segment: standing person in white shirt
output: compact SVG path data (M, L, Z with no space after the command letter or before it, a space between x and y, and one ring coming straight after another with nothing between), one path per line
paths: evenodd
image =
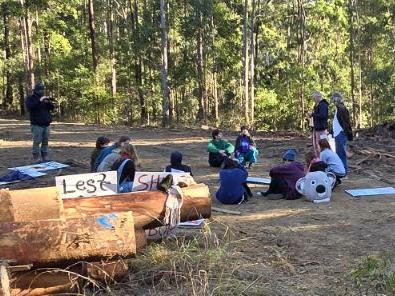
M351 125L350 120L349 110L345 106L343 97L341 93L336 91L332 93L331 97L331 101L336 105L336 110L333 121L333 135L335 139L336 148L336 152L340 158L343 163L345 169L347 174L347 158L346 151L347 141L353 141L353 134Z

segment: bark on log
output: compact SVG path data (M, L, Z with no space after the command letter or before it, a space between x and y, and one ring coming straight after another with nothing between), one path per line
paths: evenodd
M145 191L143 192L137 192L121 194L111 196L93 197L89 198L69 199L63 200L64 213L65 217L80 217L86 215L90 215L94 213L103 213L120 212L132 210L136 229L142 228L147 229L157 227L162 225L161 220L164 216L165 210L165 203L167 196L165 193L158 191ZM211 199L208 187L203 184L196 184L182 189L184 194L183 203L181 210L181 221L189 221L201 218L207 218L211 217Z
M93 216L62 220L43 220L23 222L0 222L0 258L7 260L16 260L15 264L33 264L34 267L41 266L59 265L68 264L84 260L99 260L102 258L109 258L117 256L123 257L127 257L136 253L136 245L140 246L146 242L140 242L136 244L135 230L132 212L125 212L121 213L101 214ZM140 235L140 239L145 239Z

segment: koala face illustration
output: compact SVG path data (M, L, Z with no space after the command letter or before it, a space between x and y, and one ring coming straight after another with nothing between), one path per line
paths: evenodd
M335 174L318 171L316 172L312 172L308 173L305 177L298 180L296 184L296 189L299 193L303 195L305 199L312 202L320 200L330 200L333 186L335 186L336 178Z

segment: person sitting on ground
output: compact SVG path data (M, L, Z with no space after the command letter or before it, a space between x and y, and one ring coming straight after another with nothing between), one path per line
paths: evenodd
M95 166L95 162L98 156L103 149L107 147L110 142L110 139L104 136L102 136L97 138L96 143L95 149L92 151L91 156L90 164L91 172L93 172L95 171L94 164Z
M301 197L300 193L298 193L295 187L297 180L305 176L304 169L302 164L295 160L297 153L295 149L289 149L283 154L282 158L284 163L280 165L273 167L270 171L271 182L269 188L266 192L261 192L260 195L267 196L271 199L282 199L293 200Z
M305 154L306 168L305 172L306 174L310 172L320 171L325 172L327 167L327 165L325 162L321 161L319 157L317 157L315 151L309 151Z
M98 168L106 156L107 156L111 153L116 149L118 149L118 154L120 150L120 149L124 144L128 144L130 141L130 137L126 136L121 136L116 143L102 150L96 159L94 166L94 171L98 171Z
M118 185L118 192L120 193L131 192L133 184L136 168L135 163L133 158L136 156L134 146L130 144L125 144L121 149L120 153L120 157L115 161L111 167L111 170L117 171Z
M336 182L335 186L341 184L341 178L342 178L346 176L346 172L342 161L338 155L333 151L332 150L329 143L326 138L322 138L319 142L320 150L321 150L320 155L320 160L326 163L327 167L326 171L331 172L336 175Z
M257 161L258 149L257 151L255 143L250 134L246 126L242 126L241 129L240 135L237 137L235 145L235 156L242 165L246 165L248 161L249 165L249 169L250 168L252 164L256 163Z
M124 144L118 148L114 149L111 153L106 156L100 164L97 169L98 172L102 172L109 171L113 165L119 158L126 157L132 159L134 162L135 166L140 167L140 163L137 154L136 150L132 144L126 143L128 144ZM128 154L129 155L123 155L123 147L126 147L125 146L129 147Z
M165 172L189 172L192 177L193 175L191 169L191 167L186 165L182 164L182 160L183 156L180 152L176 151L171 153L170 161L170 165L169 165L165 168Z
M224 167L220 170L219 174L220 180L220 186L216 194L216 199L220 202L224 204L239 204L245 201L247 201L249 196L253 196L247 185L246 180L248 176L248 172L237 161L227 157L224 161Z
M209 159L208 160L210 166L213 167L220 167L226 158L228 158L234 151L234 146L227 141L222 139L223 135L218 129L214 129L212 133L212 139L208 144Z

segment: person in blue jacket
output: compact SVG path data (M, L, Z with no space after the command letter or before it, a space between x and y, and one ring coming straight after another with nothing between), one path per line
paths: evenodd
M44 96L45 87L43 83L39 81L35 86L32 94L26 98L26 106L29 112L32 136L33 141L32 150L32 159L34 163L38 163L42 160L44 162L49 161L48 156L48 146L50 126L51 120L52 122L51 112L54 108L54 104L52 102L50 97Z
M224 161L224 167L220 170L219 174L220 178L220 187L216 193L216 197L218 201L224 204L238 204L242 203L252 196L251 192L246 184L246 180L248 176L248 171L236 161L230 158L226 158Z
M118 140L117 142L112 145L101 150L95 161L93 169L96 172L99 166L104 159L116 149L120 150L124 145L129 144L130 140L130 137L128 136L121 136Z

